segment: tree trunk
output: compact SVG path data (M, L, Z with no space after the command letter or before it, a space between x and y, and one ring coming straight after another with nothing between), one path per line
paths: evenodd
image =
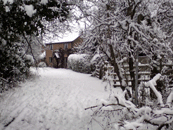
M120 70L120 69L117 62L116 61L116 57L114 53L113 46L111 45L109 45L111 54L111 65L114 66L114 71L117 75L119 79L120 84L120 88L121 86L122 90L125 90L125 85L124 87L122 83L123 77L121 77Z
M134 69L133 64L134 66L133 57L132 59L130 52L129 55L129 69L131 81L132 86L132 90L135 91L135 76Z

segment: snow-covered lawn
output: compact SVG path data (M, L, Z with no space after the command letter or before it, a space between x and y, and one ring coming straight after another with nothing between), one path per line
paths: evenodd
M92 77L88 74L84 74L71 71L72 70L47 68L41 69L36 70L32 68L33 72L40 76L35 76L34 78L29 80L19 85L21 86L11 90L0 95L0 130L83 130L87 129L87 124L91 117L92 111L90 110L83 110L87 107L95 105L97 101L102 98L106 99L110 93L104 91L105 84L100 80L96 78Z

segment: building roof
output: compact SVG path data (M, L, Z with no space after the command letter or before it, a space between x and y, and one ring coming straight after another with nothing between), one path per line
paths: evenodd
M70 33L62 37L52 39L45 42L46 46L48 44L59 44L70 43L74 41L79 37L79 33L75 33L77 32L73 33Z
M45 45L56 44L63 44L68 43L72 43L74 41L69 41L67 42L53 42L45 43Z

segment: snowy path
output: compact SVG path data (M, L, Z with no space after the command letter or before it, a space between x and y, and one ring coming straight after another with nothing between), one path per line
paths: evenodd
M40 76L21 84L20 87L14 89L16 90L11 90L1 95L0 96L0 130L85 130L88 121L92 112L89 110L85 111L84 108L95 105L97 98L105 98L109 96L104 90L104 86L101 80L91 77L87 74L83 74L74 72L70 70L60 69L55 69L47 68L45 69L39 69L38 72Z

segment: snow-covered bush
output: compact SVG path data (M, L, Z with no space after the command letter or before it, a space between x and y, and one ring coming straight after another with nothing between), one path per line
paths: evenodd
M101 59L101 56L98 54L97 54L93 56L91 60L90 59L92 71L94 71L95 70L98 63Z
M160 92L156 89L157 81L161 78L161 74L158 74L149 81L144 83L144 88L150 88L154 93L156 97L157 103L156 107L152 104L154 104L154 100L151 100L146 97L144 101L146 105L141 107L137 106L130 101L132 100L128 100L124 97L128 90L121 91L123 90L120 88L116 88L113 92L111 89L111 93L110 96L107 100L101 99L96 106L93 106L85 109L90 109L94 110L91 121L90 122L89 128L97 129L116 130L128 130L145 129L162 130L160 129L172 130L173 120L173 88L168 95L165 103L163 102L163 98Z
M38 67L47 67L46 63L44 62L40 62L38 65Z
M25 52L22 47L20 43L13 43L12 45L6 44L0 44L0 62L1 60L0 69L0 74L1 74L0 78L4 80L2 81L6 81L0 86L2 87L7 84L11 84L13 86L11 86L12 88L15 84L17 82L25 79L27 76L28 75L30 66L32 66L34 62L33 57L31 55L23 53Z
M96 66L101 66L105 63L103 62L106 61L105 57L107 57L103 54L95 54L90 61L91 64L92 72L96 70L95 69L98 67Z
M91 65L91 68L92 76L97 77L100 79L102 79L105 74L104 70L105 72L104 68L103 70L104 66L105 63L104 62L106 61L105 56L102 54L95 54L90 61Z
M90 60L88 59L90 59L89 55L85 54L71 54L71 56L70 54L68 58L68 62L67 64L68 68L73 70L74 71L85 73L90 73L91 71L90 64Z

